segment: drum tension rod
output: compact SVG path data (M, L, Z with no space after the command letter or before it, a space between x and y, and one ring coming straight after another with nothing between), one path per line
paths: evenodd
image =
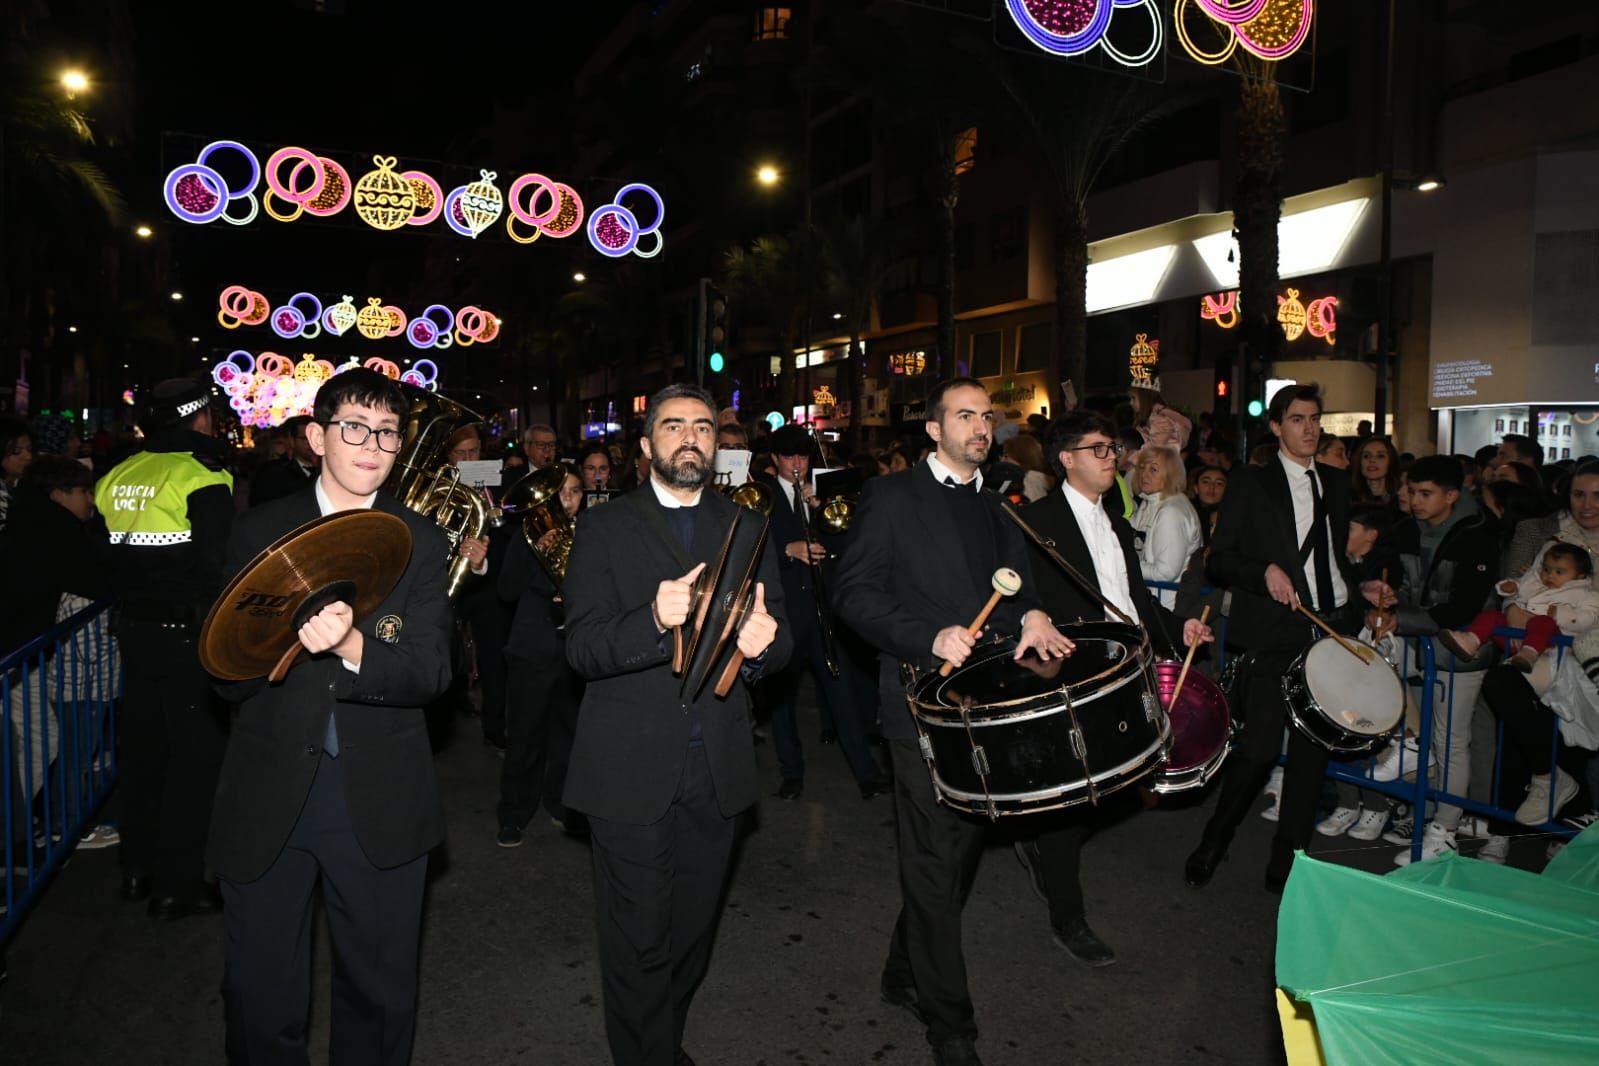
M1065 709L1071 721L1070 736L1074 752L1083 770L1085 782L1091 805L1097 806L1099 801L1099 792L1093 779L1093 772L1088 762L1086 740L1073 703L1068 697L1065 705Z
M962 719L972 751L972 765L982 784L988 815L991 821L997 821L999 816L998 810L989 790L987 777L990 769L990 765L983 747L977 742L973 733L969 713L974 703L974 699L968 696L961 699L960 710Z

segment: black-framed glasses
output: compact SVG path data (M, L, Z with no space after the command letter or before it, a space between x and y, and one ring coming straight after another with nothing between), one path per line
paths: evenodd
M400 447L403 435L400 431L388 428L376 429L360 422L345 420L336 420L326 424L330 426L337 425L340 430L340 436L345 444L355 447L362 447L375 432L378 446L381 451L392 454L397 453Z
M1118 442L1097 442L1093 444L1064 449L1068 451L1091 451L1096 459L1105 460L1113 455L1119 458L1124 452L1124 446Z

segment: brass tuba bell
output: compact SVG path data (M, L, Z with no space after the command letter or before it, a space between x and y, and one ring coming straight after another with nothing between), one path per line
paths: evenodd
M825 530L834 534L842 534L848 531L855 517L858 506L858 497L852 494L832 496L824 502L819 513L821 523Z
M560 499L560 493L567 477L577 477L576 471L568 464L557 463L530 472L514 483L505 493L501 505L503 513L519 519L524 540L558 589L563 583L572 547L575 523L567 513ZM558 533L548 551L540 551L539 544L544 535L553 530Z
M460 483L459 471L445 458L448 441L459 429L483 422L475 412L441 395L404 382L398 384L409 405L402 419L402 444L388 485L403 505L437 523L445 532L450 548L447 592L452 600L459 591L472 564L458 552L464 537L481 537L489 519L489 505L479 493Z

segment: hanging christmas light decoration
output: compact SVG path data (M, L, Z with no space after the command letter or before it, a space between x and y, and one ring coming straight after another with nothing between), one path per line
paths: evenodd
M1202 64L1215 65L1226 62L1240 46L1247 52L1267 61L1282 61L1296 53L1308 38L1313 22L1313 0L1175 0L1173 23L1178 40L1191 58ZM1208 51L1194 41L1189 19L1191 6L1196 9L1191 15L1199 27L1221 40L1219 49Z
M366 223L376 229L387 231L397 229L409 223L416 214L416 193L410 182L393 171L398 159L392 156L374 156L373 160L378 168L362 176L355 185L353 201L356 214Z
M323 327L335 336L341 336L356 324L358 313L349 295L343 295L342 301L327 308L322 317Z
M1159 53L1163 44L1163 26L1154 0L1005 0L1006 10L1022 34L1037 47L1058 56L1071 57L1081 56L1097 48L1114 61L1126 67L1145 66ZM1115 10L1128 7L1143 7L1147 9L1151 28L1149 44L1141 51L1133 53L1124 52L1110 41L1108 33Z

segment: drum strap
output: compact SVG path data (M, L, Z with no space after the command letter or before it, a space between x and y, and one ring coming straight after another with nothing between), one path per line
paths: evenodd
M1331 572L1331 557L1328 530L1328 512L1324 498L1320 491L1319 480L1313 467L1306 473L1310 481L1313 503L1313 522L1305 541L1300 546L1299 558L1301 566L1314 554L1314 560L1316 608L1323 611L1331 609L1334 605L1335 595Z

